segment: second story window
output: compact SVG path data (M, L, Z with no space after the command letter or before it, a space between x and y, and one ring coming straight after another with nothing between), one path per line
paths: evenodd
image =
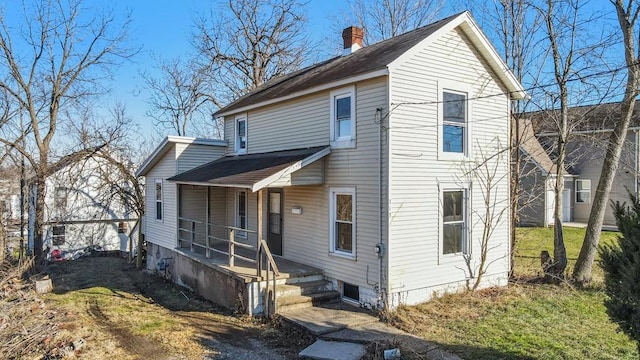
M245 116L238 116L235 120L235 153L246 153L247 147L247 122Z
M67 188L63 187L56 187L55 189L54 200L54 206L62 213L66 212L67 204Z
M464 94L445 91L443 93L443 124L442 151L444 152L465 154L466 150L466 138L467 134L466 127L466 97Z
M351 148L355 147L356 130L355 117L355 87L351 86L343 89L335 90L330 93L331 102L330 107L330 139L332 147L337 148Z

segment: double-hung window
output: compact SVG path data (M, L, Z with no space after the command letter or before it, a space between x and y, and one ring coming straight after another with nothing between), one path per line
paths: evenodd
M235 153L246 153L247 149L247 123L246 116L242 115L243 116L237 116L235 120Z
M162 189L163 185L161 179L156 179L155 182L155 201L156 207L155 205L156 213L156 220L162 220L163 218L163 198Z
M247 229L247 191L243 190L238 190L236 194L236 228ZM237 234L238 237L245 238L247 237L247 233L243 231L238 231Z
M472 132L470 119L472 119L472 107L469 100L472 96L471 89L463 83L453 82L445 80L438 80L438 158L441 160L449 160L458 161L467 159L472 157Z
M355 188L332 188L330 192L330 211L331 215L330 232L331 245L330 250L332 253L349 257L355 257Z
M442 191L442 255L464 253L468 253L468 245L466 207L466 191L462 189L456 189L452 190L446 190Z
M576 180L575 186L576 192L576 203L591 203L591 180L587 179L582 180Z
M467 132L466 127L467 123L466 108L466 94L444 91L442 95L443 103L443 122L442 151L448 153L454 153L465 154L466 150L466 142Z
M355 147L356 130L355 117L355 87L351 86L346 88L335 90L330 93L331 102L330 107L330 118L331 116L330 129L331 145L335 148L350 148Z

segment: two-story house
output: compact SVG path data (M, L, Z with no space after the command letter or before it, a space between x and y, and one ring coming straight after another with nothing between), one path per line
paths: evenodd
M132 231L138 218L125 200L115 195L118 188L125 188L129 184L123 183L113 165L99 157L81 156L76 152L60 159L47 178L45 184L43 219L43 248L48 250L47 255L52 260L72 259L74 255L82 252L87 248L103 250L128 252L134 250L137 240L136 233ZM34 244L37 185L28 178L28 248L32 251Z
M485 157L497 174L493 189L499 204L509 207L509 162L506 156L485 156L496 149L493 144L509 142L510 101L527 96L467 11L370 46L362 47L362 29L351 27L343 30L344 54L270 81L215 113L225 122L224 155L184 172L175 149L158 161L158 150L137 173L147 176L146 239L148 243L148 268L168 275L222 305L241 307L251 313L272 312L273 300L280 307L337 296L344 301L366 307L387 308L426 301L435 294L464 288L480 256L484 214L483 185L468 176L470 165ZM509 268L509 215L497 219L490 235L483 286L506 285ZM275 289L264 281L275 275ZM166 161L169 165L166 172L156 171ZM208 150L215 153L220 146L211 144Z

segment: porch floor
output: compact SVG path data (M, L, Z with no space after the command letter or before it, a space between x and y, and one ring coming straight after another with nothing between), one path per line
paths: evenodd
M209 259L203 253L193 252L186 248L176 248L176 251L185 256L193 259L203 264L210 266L228 274L242 279L246 282L260 281L265 279L258 279L256 267L256 264L248 261L236 258L234 266L229 266L229 259L227 255L211 251ZM284 279L304 276L319 275L324 274L321 269L293 261L280 256L274 255L274 259L280 273L277 279ZM241 255L248 258L252 258L256 255L250 256L251 251L246 249L241 249Z

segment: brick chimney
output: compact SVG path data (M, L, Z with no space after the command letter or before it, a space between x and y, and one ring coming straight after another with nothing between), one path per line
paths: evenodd
M344 29L342 33L343 40L344 46L343 54L347 55L352 53L363 47L364 30L362 28L351 26Z

